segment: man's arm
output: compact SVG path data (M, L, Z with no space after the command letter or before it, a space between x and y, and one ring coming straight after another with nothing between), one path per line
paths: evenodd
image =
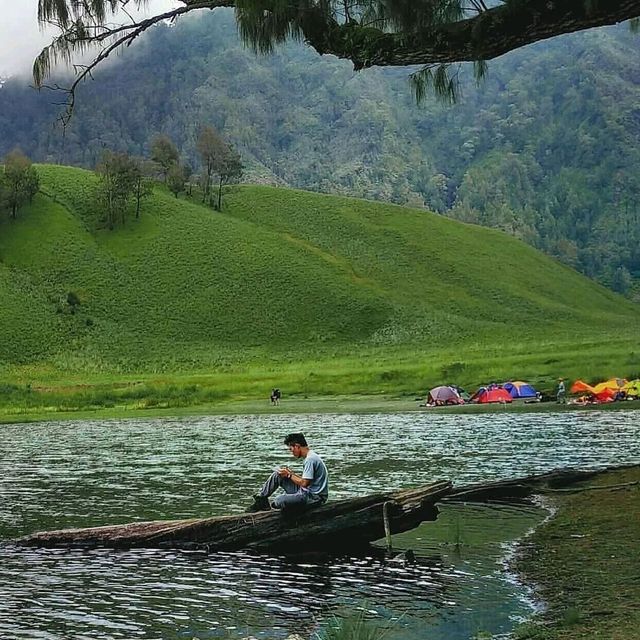
M286 468L281 468L278 472L280 476L285 478L289 478L293 483L302 488L306 488L311 484L311 479L307 479L295 473L289 469L285 467Z

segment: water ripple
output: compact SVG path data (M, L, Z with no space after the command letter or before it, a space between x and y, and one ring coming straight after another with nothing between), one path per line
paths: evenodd
M205 417L182 419L70 422L3 426L0 447L0 538L7 539L38 530L240 512L272 466L286 462L295 468L281 442L285 433L303 431L329 464L333 498L417 485L446 477L459 484L542 472L560 466L591 467L640 461L640 430L636 412L593 412L552 414L492 414L453 416L425 412L420 414ZM540 518L540 511L505 506L488 509L446 506L439 521L394 538L398 546L415 549L421 559L411 566L372 555L364 557L291 559L240 553L210 555L149 550L128 553L0 548L0 639L230 638L235 637L283 638L292 632L310 633L319 622L340 611L363 607L376 619L393 622L391 638L422 638L428 626L430 639L471 638L480 631L507 633L516 617L527 613L526 595L504 576L498 561L506 543L522 534Z

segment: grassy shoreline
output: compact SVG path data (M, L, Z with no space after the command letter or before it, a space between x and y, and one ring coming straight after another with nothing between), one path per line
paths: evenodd
M493 380L523 379L528 381L547 398L553 398L559 374L570 380L580 378L592 383L615 376L631 379L640 376L640 353L629 354L630 345L624 340L603 345L569 343L538 345L524 343L512 346L507 353L489 346L425 352L405 346L392 349L381 347L364 349L359 356L354 354L303 360L291 354L289 358L273 358L209 369L134 372L62 370L49 363L0 366L0 422L21 422L42 419L67 419L93 417L169 416L191 414L249 414L282 411L295 413L336 412L392 412L417 410L428 389L439 384L454 381L470 391ZM547 402L522 406L480 406L428 409L439 412L553 411L567 409ZM275 410L267 400L272 387L279 387L284 394L282 405ZM627 403L622 403L609 408L627 408Z
M554 493L551 500L557 510L553 517L536 530L523 546L514 567L526 582L535 584L538 597L547 605L547 609L531 622L520 626L513 636L518 640L582 640L600 638L611 640L636 640L640 624L640 555L638 551L638 535L640 525L640 466L608 472L582 485L587 491ZM611 487L618 485L628 485L611 489L592 487Z
M55 407L36 408L20 407L0 407L0 424L23 423L46 421L67 421L89 419L130 419L135 418L148 419L190 416L337 413L427 413L431 415L449 414L526 413L578 411L616 411L640 409L640 400L588 406L566 404L561 405L551 402L524 404L515 402L510 405L471 405L425 408L417 398L381 395L355 395L294 397L283 400L279 406L272 406L268 399L224 399L216 403L186 406L163 406L127 405L84 407L73 410Z
M39 165L42 191L15 221L0 221L0 293L5 304L0 308L0 410L24 407L26 413L115 407L182 408L265 398L272 387L280 387L286 397L361 395L414 396L440 384L455 383L470 391L492 381L525 380L550 397L559 377L593 382L613 377L640 377L640 356L636 338L640 307L504 233L445 219L440 215L375 202L260 186L235 187L218 216L200 204L176 198L160 186L145 200L140 216L109 232L96 221L95 174L70 167Z

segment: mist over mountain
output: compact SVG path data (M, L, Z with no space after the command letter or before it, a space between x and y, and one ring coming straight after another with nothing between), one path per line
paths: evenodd
M235 144L242 154L248 182L276 184L424 207L458 219L502 229L622 293L634 296L640 279L640 151L640 40L624 26L562 37L521 49L489 64L489 76L477 87L467 68L461 71L462 99L453 107L431 100L416 106L404 69L372 69L355 74L348 62L320 56L300 44L288 44L269 57L258 56L241 46L231 11L221 11L159 26L79 90L75 115L65 135L55 123L63 96L30 89L24 79L9 79L0 91L0 155L18 146L34 160L94 167L105 148L147 155L151 137L160 131L171 136L186 159L197 167L195 140L202 124L213 125Z

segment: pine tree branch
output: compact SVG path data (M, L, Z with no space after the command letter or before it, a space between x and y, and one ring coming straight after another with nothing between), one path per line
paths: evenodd
M304 32L307 43L322 54L331 54L352 60L356 69L374 66L400 66L490 60L526 45L560 35L602 26L612 25L640 16L640 0L611 0L590 3L583 0L531 0L527 2L504 4L482 12L471 18L434 27L429 33L391 33L352 24L325 23L324 28Z
M468 15L473 6L474 16L414 30L395 32L339 18L327 11L327 4L290 0L286 7L279 1L275 10L295 16L297 23L291 33L299 33L308 44L321 54L332 54L352 61L356 70L373 66L443 65L469 61L480 62L492 59L529 44L563 34L613 24L640 17L640 0L509 0L489 9L482 0L472 0L461 15ZM88 8L81 19L71 19L69 0L40 0L40 21L49 23L55 16L61 34L40 55L33 66L36 86L42 86L57 59L71 60L72 54L94 45L103 47L90 63L76 67L76 77L68 91L68 106L62 122L68 122L74 107L76 90L79 84L91 75L94 69L115 51L132 43L137 37L159 22L174 20L192 11L236 6L236 0L181 0L181 7L148 18L119 25L108 25L104 19L104 3L99 16ZM255 14L254 21L268 21L269 3L265 1L265 8ZM260 40L264 35L259 26L254 32Z
M84 26L80 33L71 28L63 29L59 23L58 27L63 31L50 47L44 50L34 64L34 80L38 88L44 88L43 80L49 75L51 67L51 57L56 57L56 45L61 42L69 44L67 49L62 48L63 57L70 58L72 51L86 46L99 45L106 43L92 61L85 65L74 65L76 75L72 84L67 88L57 88L67 94L66 108L60 119L65 127L69 123L74 110L77 89L81 82L91 77L94 70L116 50L130 46L134 40L151 27L160 22L173 20L192 11L203 9L212 10L221 7L234 7L234 0L184 0L184 6L138 21L133 21L120 25L91 24Z

